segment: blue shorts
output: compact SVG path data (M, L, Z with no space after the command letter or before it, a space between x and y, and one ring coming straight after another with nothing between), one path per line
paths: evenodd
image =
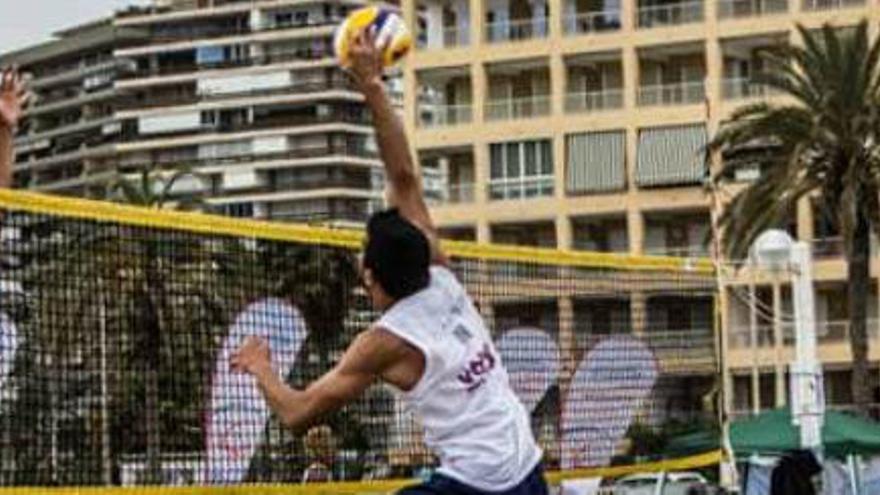
M519 485L504 491L485 491L474 488L442 475L436 473L425 483L398 491L398 495L548 495L548 489L543 476L543 468L540 463Z

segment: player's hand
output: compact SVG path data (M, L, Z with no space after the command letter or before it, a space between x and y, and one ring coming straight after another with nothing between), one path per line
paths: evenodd
M20 73L14 68L8 68L3 70L0 76L0 130L11 131L16 128L20 120L26 105L30 97L23 79Z
M237 351L230 357L230 366L233 371L241 373L248 373L252 375L257 375L261 373L272 371L272 367L270 349L264 340L258 337L252 336L248 336L244 341Z
M349 72L353 77L362 90L364 90L372 86L382 84L383 64L382 56L385 47L377 47L375 37L370 29L361 29L355 37L349 52L350 62L347 68Z

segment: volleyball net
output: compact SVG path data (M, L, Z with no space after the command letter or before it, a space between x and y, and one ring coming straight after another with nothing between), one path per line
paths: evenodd
M251 487L247 493L363 493L388 491L429 473L437 462L422 442L419 420L405 408L397 391L378 383L358 400L300 432L285 430L270 413L251 378L231 372L228 357L246 335L259 335L269 343L274 364L292 386L304 387L334 365L354 336L377 318L357 278L356 256L362 240L359 232L152 210L0 190L0 493L46 493L18 487L129 487L133 493L145 493L153 487L191 487L179 493L235 493L236 487ZM513 387L528 410L552 480L599 473L609 476L645 469L689 469L718 462L716 452L683 460L667 449L672 438L702 429L715 430L720 380L715 327L716 298L711 267L706 261L569 252L451 242L445 245L454 269L486 320Z

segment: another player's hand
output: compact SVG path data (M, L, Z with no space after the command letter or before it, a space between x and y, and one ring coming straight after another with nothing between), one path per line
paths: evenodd
M2 76L0 76L0 130L7 131L12 131L17 127L29 98L30 97L23 79L20 73L15 68L7 68L2 71Z
M272 371L272 367L270 349L264 340L258 337L252 336L248 336L244 341L237 351L230 357L230 366L233 371L241 373L248 373L254 375Z
M372 86L382 84L383 66L382 55L384 51L384 47L377 47L375 38L370 29L361 29L355 37L349 52L350 62L347 68L349 72L363 91Z

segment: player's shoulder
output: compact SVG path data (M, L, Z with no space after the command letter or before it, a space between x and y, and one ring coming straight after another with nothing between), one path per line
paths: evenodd
M369 359L374 362L386 362L395 360L403 355L408 353L410 346L405 340L381 325L381 322L373 325L368 329L357 335L350 348L354 350L362 357Z

